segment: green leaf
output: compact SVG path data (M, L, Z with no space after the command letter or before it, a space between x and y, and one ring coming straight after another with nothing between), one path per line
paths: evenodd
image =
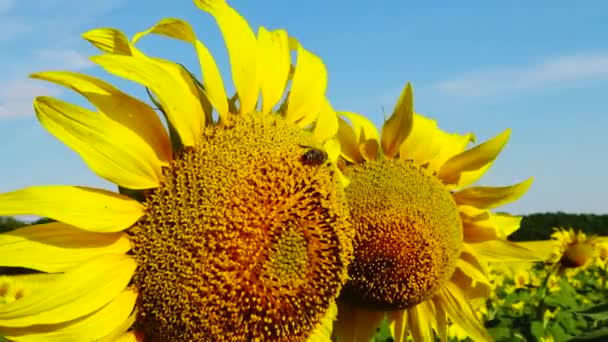
M545 336L545 329L542 322L538 321L533 321L530 326L532 335L538 339L541 337Z

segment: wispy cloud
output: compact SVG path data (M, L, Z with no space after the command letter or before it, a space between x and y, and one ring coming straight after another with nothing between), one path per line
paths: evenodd
M600 79L608 79L608 52L602 53L555 57L547 59L539 63L516 67L501 67L488 70L472 72L459 78L441 81L435 84L434 88L446 94L461 97L478 97L489 96L524 90L538 89L550 86L559 86L578 81Z
M46 69L82 70L92 65L85 53L79 51L89 45L80 42L79 36L86 26L101 16L121 6L125 0L111 0L96 2L89 2L77 0L41 0L34 2L11 0L0 0L0 40L3 52L0 58L0 119L27 117L33 116L32 101L34 97L44 95L58 96L63 90L36 80L28 80L28 74Z

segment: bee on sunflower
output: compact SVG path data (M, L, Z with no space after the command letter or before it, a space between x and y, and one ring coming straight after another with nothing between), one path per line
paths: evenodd
M338 112L341 117L338 133L342 154L338 164L351 183L345 190L355 232L353 261L349 267L349 279L338 300L338 317L333 331L338 341L368 341L386 318L396 341L405 341L409 335L416 341L432 341L435 335L445 339L448 322L456 323L475 341L489 340L488 336L471 303L489 295L488 263L540 259L532 251L505 240L507 236L518 228L521 217L490 211L522 196L530 186L532 179L512 186L501 187L469 186L483 176L509 139L509 129L488 141L468 149L467 145L475 139L472 134L451 134L439 129L435 121L414 112L412 87L407 83L390 117L385 122L380 133L368 119L353 112Z
M120 192L70 185L34 186L0 195L0 215L32 214L53 218L56 222L30 226L0 235L0 266L29 268L36 273L0 277L0 333L12 340L134 341L271 340L281 341L328 340L336 313L335 301L345 281L352 254L352 232L343 190L344 180L336 162L341 150L335 138L339 119L325 96L327 73L322 61L283 30L270 31L261 26L256 36L245 19L223 0L195 0L195 5L215 18L227 47L236 94L229 97L214 58L186 21L166 18L129 40L120 30L103 28L84 33L83 37L104 53L90 59L110 73L138 83L148 88L154 107L99 79L79 73L60 71L39 72L32 77L66 86L83 96L97 109L93 111L50 97L35 98L34 107L39 121L48 131L79 154L97 175L119 186ZM145 55L135 44L150 33L192 43L200 61L202 80L172 61ZM312 150L326 157L312 164L303 159ZM295 51L297 59L292 63L291 53Z

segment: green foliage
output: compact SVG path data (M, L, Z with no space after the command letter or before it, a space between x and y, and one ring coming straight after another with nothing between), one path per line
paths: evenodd
M605 282L607 265L597 264L583 270L558 271L554 268L544 268L538 265L528 272L531 280L529 284L517 286L512 278L502 280L498 276L498 285L495 290L496 297L489 300L486 306L487 310L486 325L491 336L497 341L539 341L551 337L556 341L608 341L608 289Z
M554 213L537 213L528 215L523 218L519 229L508 237L511 241L549 240L554 227L573 227L577 229L581 229L584 233L591 235L608 235L608 215L584 214L570 214L562 212Z

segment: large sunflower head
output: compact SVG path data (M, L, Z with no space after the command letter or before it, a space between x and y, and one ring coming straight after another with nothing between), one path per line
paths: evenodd
M327 339L335 313L334 301L342 286L352 254L352 233L342 187L341 173L336 166L340 146L334 139L339 120L324 95L328 77L323 62L282 30L270 31L260 27L257 37L244 19L223 1L195 0L197 6L215 18L227 46L236 94L228 96L214 58L197 38L189 24L179 19L165 19L129 40L116 29L98 29L85 33L83 37L105 53L91 59L110 73L141 84L148 89L153 106L132 97L100 79L73 72L43 72L32 76L68 87L85 97L96 108L96 112L49 97L38 97L33 104L39 120L46 129L79 154L95 173L119 186L120 193L77 186L36 186L0 195L0 215L30 214L50 217L58 222L27 227L0 236L0 266L25 267L39 272L33 274L0 277L0 333L19 340L113 340L120 336L154 341L223 340L286 340ZM157 34L191 43L199 57L202 80L177 63L146 55L134 45L147 34ZM298 57L294 64L290 56L294 49Z
M492 260L507 261L537 259L530 251L507 241L505 237L518 228L521 218L501 213L494 213L490 210L517 199L529 188L531 180L513 186L501 187L469 187L488 169L508 140L509 130L488 141L467 150L467 145L475 139L471 133L463 135L446 133L438 128L436 122L414 112L412 88L407 84L392 114L385 122L380 134L369 120L358 114L347 112L340 113L345 120L340 119L338 136L342 150L341 168L350 181L346 194L356 235L354 241L355 258L349 267L349 280L341 295L337 332L345 340L365 340L376 328L379 321L387 312L397 340L406 338L406 325L415 340L427 340L433 337L433 331L444 337L448 318L462 327L475 340L487 339L485 331L469 304L470 299L487 295L489 288L486 264Z

